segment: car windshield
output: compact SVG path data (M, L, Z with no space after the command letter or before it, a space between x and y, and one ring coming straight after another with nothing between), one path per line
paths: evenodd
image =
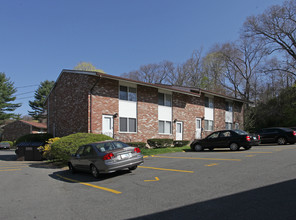
M233 131L240 135L247 135L248 133L242 130L235 130Z
M118 141L115 141L111 142L107 142L99 143L95 145L97 149L101 152L110 151L117 149L119 149L123 148L128 147L128 145L122 142Z

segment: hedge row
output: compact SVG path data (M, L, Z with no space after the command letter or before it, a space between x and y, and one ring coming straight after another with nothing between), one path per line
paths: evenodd
M190 143L186 140L179 141L175 141L172 139L148 139L147 141L148 145L152 148L159 148L174 147L180 147L185 146Z

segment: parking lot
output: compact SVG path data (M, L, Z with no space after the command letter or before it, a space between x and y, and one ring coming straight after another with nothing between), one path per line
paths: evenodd
M132 218L145 219L289 219L295 219L296 185L295 177L296 169L296 145L263 145L254 147L250 150L231 151L220 149L212 151L196 152L188 151L177 153L157 155L146 157L144 164L134 171L122 171L110 174L104 174L98 179L93 178L90 174L84 173L70 174L67 169L54 168L43 162L14 161L14 151L0 151L0 219L128 219Z

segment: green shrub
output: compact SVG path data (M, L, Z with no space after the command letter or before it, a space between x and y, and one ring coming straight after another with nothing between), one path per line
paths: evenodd
M25 135L17 139L15 144L17 145L18 144L22 142L42 142L44 143L49 139L54 137L50 134L46 133L41 133L43 134L31 134Z
M130 143L125 143L128 144L130 146L141 148L145 148L146 147L146 143L144 142L128 142Z
M173 139L148 139L147 142L150 147L155 148L160 148L171 147L173 144Z
M72 154L76 153L77 149L81 146L87 144L100 141L108 140L112 140L112 138L108 136L101 134L80 133L75 133L77 134L72 134L61 138L53 143L51 146L51 154L54 159L60 160L64 162L67 162L70 158Z
M13 142L11 141L1 141L1 143L9 143L10 147L14 146L13 145Z
M190 141L186 140L177 140L179 141L176 140L174 141L173 142L174 147L182 147L188 145Z

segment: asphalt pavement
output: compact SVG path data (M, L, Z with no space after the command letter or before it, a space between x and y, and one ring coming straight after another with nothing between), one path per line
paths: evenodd
M198 152L187 151L179 153L165 154L146 157L143 165L131 172L126 170L110 174L104 174L97 180L87 173L70 174L67 169L55 168L42 161L16 161L14 151L0 150L0 219L123 219L220 219L225 220L240 219L296 219L296 181L295 177L296 163L296 145L265 145L254 147L249 151L243 150L232 152L227 149L221 150Z

